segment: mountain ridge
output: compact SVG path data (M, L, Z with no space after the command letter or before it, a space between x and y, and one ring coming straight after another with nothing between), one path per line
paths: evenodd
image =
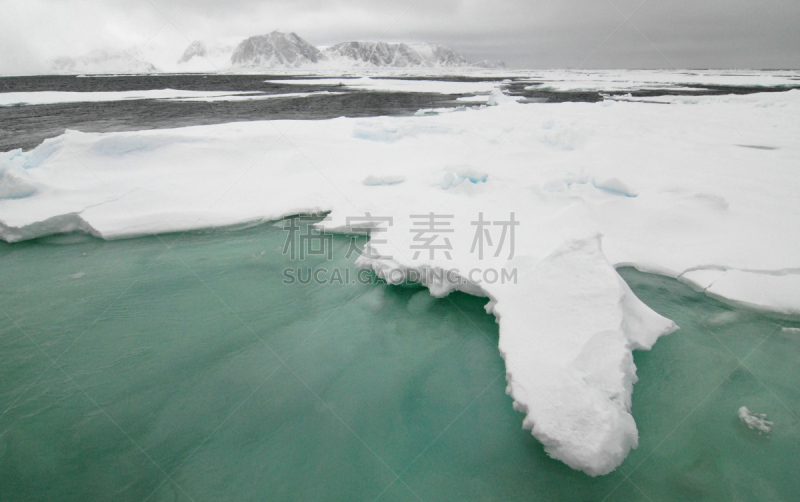
M502 61L469 62L451 47L442 44L415 42L392 42L348 41L317 48L295 33L276 30L266 34L248 37L236 43L228 39L227 43L199 40L192 40L174 64L159 58L159 64L154 64L132 49L121 51L99 50L80 57L61 57L51 60L50 67L56 73L122 73L199 72L215 71L224 72L293 69L322 70L431 68L506 68Z

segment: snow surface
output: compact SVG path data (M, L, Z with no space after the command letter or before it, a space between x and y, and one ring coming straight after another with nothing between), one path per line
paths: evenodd
M550 455L593 476L615 470L639 439L630 410L635 371L631 350L646 349L676 326L640 303L613 269L624 264L685 280L716 297L774 312L795 314L800 307L800 219L800 141L800 91L703 98L692 104L676 102L671 105L609 101L598 103L522 104L494 89L489 105L426 111L415 116L240 123L104 134L70 131L28 152L17 150L0 154L0 176L9 187L0 200L0 236L10 242L76 229L107 239L280 219L292 214L332 212L324 227L345 232L347 216L391 216L394 223L371 242L357 264L373 269L391 283L417 277L439 298L454 290L485 296L500 325L500 350L506 362L508 390L528 427ZM414 214L452 215L450 259L441 252L414 257ZM471 253L478 211L489 221L518 220L514 253ZM516 282L493 280L486 270L516 272ZM370 78L369 85L391 87L397 82ZM771 145L777 149L743 148L739 145ZM778 78L754 75L756 81Z

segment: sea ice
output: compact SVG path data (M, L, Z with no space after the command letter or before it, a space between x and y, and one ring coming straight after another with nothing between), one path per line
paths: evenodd
M677 329L674 323L655 313L638 300L602 254L599 237L585 240L568 242L519 278L528 285L525 295L515 295L512 287L502 293L493 309L500 322L500 350L506 362L509 394L513 397L515 408L527 415L523 423L543 443L548 454L592 475L606 474L616 468L638 442L638 432L630 412L632 388L637 379L632 349L650 349L658 338Z
M469 82L424 80L383 79L377 77L343 78L311 79L267 80L268 83L306 85L339 85L348 89L364 89L397 92L424 92L448 94L469 94L488 93L497 88L497 83L489 81L483 82Z
M247 91L200 91L165 89L159 90L113 91L84 92L64 91L5 92L0 94L0 106L44 105L49 104L91 102L99 102L153 99L199 101L250 99L276 97L280 95L269 95Z
M800 295L800 271L755 272L736 270L729 270L705 290L708 295L735 305L741 305L758 310L764 310L789 315L800 315L800 305L795 301Z
M411 116L238 123L106 134L69 131L29 152L0 152L0 171L37 187L34 192L0 200L0 237L9 242L77 229L107 239L281 219L294 214L331 212L322 227L342 231L348 217L371 215L391 218L392 224L371 241L357 263L396 283L415 277L437 298L456 290L487 297L500 326L499 348L506 362L508 390L528 427L553 457L595 476L616 469L639 438L630 410L635 371L631 350L650 348L658 337L676 329L673 323L645 307L613 270L623 265L680 278L723 300L785 315L800 312L800 232L798 182L800 90L709 99L702 106L630 102L527 105L495 92L497 106L476 106ZM740 76L645 72L619 72L625 79L699 83L776 82L786 76L753 72ZM415 222L431 213L449 217L448 252L415 253L420 234ZM481 256L473 244L478 221L506 222L517 221L514 249L500 248L500 225L492 225L493 243ZM374 89L466 90L473 84L369 79L366 84ZM744 149L739 144L782 145L779 150ZM482 82L471 89L501 88L503 82ZM413 309L425 308L423 298L413 301ZM379 309L381 298L370 298L368 304ZM450 176L443 191L442 176Z

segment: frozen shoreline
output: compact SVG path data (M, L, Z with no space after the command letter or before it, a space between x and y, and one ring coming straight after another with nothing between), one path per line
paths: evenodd
M635 372L630 351L647 348L676 327L636 300L613 269L626 264L680 279L727 301L781 314L800 314L800 224L791 215L799 214L798 181L800 91L742 96L693 97L691 103L672 99L672 106L607 101L595 104L523 105L495 90L489 100L492 104L404 117L237 123L166 130L88 134L71 131L30 151L1 153L0 236L10 242L77 229L108 239L278 219L291 214L332 212L326 228L342 230L348 216L392 216L393 224L371 248L384 258L361 258L358 265L375 269L379 275L389 270L494 268L519 270L518 284L469 284L458 289L486 295L500 324L500 350L506 362L509 393L550 455L592 475L611 472L637 443L637 430L629 411ZM414 258L412 216L431 212L453 215L452 257ZM513 211L519 223L514 257L489 255L481 261L470 252L478 211L493 221L506 220ZM428 283L432 294L443 297L455 287L445 283Z

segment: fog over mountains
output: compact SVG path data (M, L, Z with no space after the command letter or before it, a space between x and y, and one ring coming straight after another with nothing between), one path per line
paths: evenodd
M505 67L502 62L485 61L473 64L468 62L453 49L445 45L425 43L397 43L353 41L339 43L329 47L315 47L297 34L274 31L268 34L250 37L244 40L231 50L228 65L231 69L319 68L382 67L402 68L411 67L455 67L468 66L491 67ZM185 51L179 62L188 63L195 58L209 59L215 66L211 58L217 59L225 53L224 49L217 46L208 46L201 41L195 41Z
M249 37L236 44L197 40L190 44L173 66L166 68L152 63L131 51L97 51L79 58L60 57L51 62L51 69L57 73L133 73L219 71L251 71L293 69L346 70L350 69L479 67L488 68L505 68L504 62L496 61L467 62L456 50L444 45L425 43L397 43L354 41L343 42L327 47L315 47L297 34L274 31L268 34Z

